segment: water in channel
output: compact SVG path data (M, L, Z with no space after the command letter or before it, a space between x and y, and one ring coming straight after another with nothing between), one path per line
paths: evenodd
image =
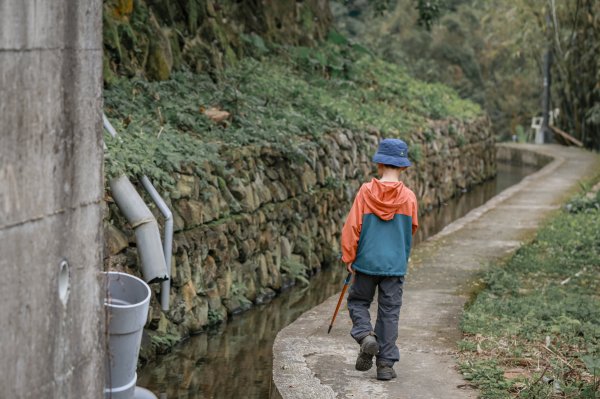
M146 365L138 374L138 385L149 389L162 399L254 398L274 398L279 397L272 382L272 346L277 333L292 322L303 313L339 291L346 274L342 264L327 267L311 279L311 283L307 288L295 287L282 294L267 304L256 307L240 315L232 317L227 324L212 332L192 337L176 347L168 354ZM420 217L420 229L416 237L416 243L438 232L449 223L463 216L469 211L481 205L506 188L518 182L525 176L535 171L532 167L499 164L496 178L474 188L463 195L452 199L442 206ZM324 333L330 320L323 320Z

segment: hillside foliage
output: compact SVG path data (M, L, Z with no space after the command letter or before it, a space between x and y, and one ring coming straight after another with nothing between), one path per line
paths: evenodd
M494 2L470 0L441 0L424 2L431 8L424 15L420 5L411 0L389 1L387 11L378 15L371 13L365 2L358 0L332 1L336 26L343 32L368 44L381 56L387 60L406 66L414 76L423 80L443 83L456 89L462 97L479 103L490 116L497 134L506 138L518 132L527 132L533 116L541 114L542 74L543 53L550 48L554 53L552 96L551 108L560 108L558 126L583 141L588 148L600 148L599 92L600 88L600 60L597 56L600 44L600 2L592 0L559 1L549 0L519 0L507 2ZM423 15L429 16L430 20L423 24Z
M269 44L254 36L254 57L248 57L224 71L217 81L209 75L185 71L175 72L170 80L159 82L149 82L143 79L118 78L105 89L105 111L117 129L123 133L116 139L108 139L107 173L110 177L124 172L131 175L146 174L166 190L173 186L171 174L185 165L200 174L205 161L219 163L218 150L221 145L234 146L260 144L276 146L290 154L290 158L303 160L302 146L316 144L321 134L338 128L361 129L378 129L388 137L401 137L410 142L412 134L425 130L428 120L446 119L471 120L481 115L481 109L474 103L463 100L452 90L440 84L420 82L411 77L404 68L371 55L366 48L352 43L338 33L331 33L328 40L319 47L285 46ZM212 108L230 113L225 120L216 123L205 112Z

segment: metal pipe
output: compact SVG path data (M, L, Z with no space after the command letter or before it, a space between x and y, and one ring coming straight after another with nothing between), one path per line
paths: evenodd
M116 138L117 134L116 131L104 113L102 115L103 122L103 126L109 133L114 138Z
M547 43L547 48L544 54L543 65L543 84L542 107L542 123L541 130L543 143L547 143L551 141L551 132L549 129L549 119L551 99L551 67L553 59L552 45ZM551 24L550 13L548 12L546 16L547 35L551 36L550 29Z
M109 183L111 188L112 195L117 205L135 231L136 239L143 277L146 282L151 283L168 280L168 273L162 249L158 224L156 220L128 178L124 175L117 178L111 179Z
M163 281L161 287L161 296L164 290L165 280L170 288L169 278L170 270L170 249L172 245L172 216L170 216L171 222L171 235L169 245L168 263L160 265L160 260L166 261L167 257L166 252L159 256L156 249L160 247L160 237L156 220L126 176L122 176L110 181L111 190L116 203L135 230L136 238L143 276L147 282ZM126 397L137 399L156 399L155 395L148 390L140 387L134 386L134 391L126 393ZM114 139L117 135L116 131L104 113L102 113L103 126ZM164 310L168 310L168 290L167 292L166 309L162 306ZM109 397L120 397L109 392ZM103 143L105 152L108 147ZM137 353L135 357L137 365ZM147 316L147 306L145 312ZM137 374L133 384L137 379ZM139 343L137 348L139 352ZM145 318L142 327L145 323Z
M172 252L173 230L173 216L171 211L163 199L152 184L148 177L145 174L140 180L143 186L157 206L165 218L165 223L163 241L163 251L168 277L170 277L171 260ZM170 278L161 283L161 307L164 312L169 310Z

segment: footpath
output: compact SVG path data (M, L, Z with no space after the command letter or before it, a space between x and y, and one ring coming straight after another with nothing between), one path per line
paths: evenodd
M330 335L327 330L339 293L307 312L279 333L274 344L273 378L276 387L283 398L322 399L329 398L452 399L475 398L479 395L461 376L456 366L457 341L461 339L459 323L463 307L473 289L473 276L489 263L511 255L524 241L532 237L539 223L579 188L578 182L599 170L598 155L576 148L551 145L502 145L505 151L535 153L554 158L547 165L447 227L439 233L414 249L406 281L400 318L399 343L401 360L394 366L399 378L387 382L375 380L375 367L365 373L354 370L358 347L349 334L351 324L345 304L341 309ZM377 304L373 303L371 310L374 322Z

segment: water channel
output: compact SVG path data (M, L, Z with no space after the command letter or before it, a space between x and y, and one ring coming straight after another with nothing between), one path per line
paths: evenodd
M138 385L148 388L163 399L251 398L274 398L278 396L272 382L272 346L277 333L292 322L303 313L339 291L345 274L342 264L326 268L312 279L308 288L296 287L282 294L269 303L254 308L230 319L227 324L211 332L192 337L176 347L168 354L146 365L138 374ZM420 229L416 237L417 242L424 240L438 232L449 223L463 216L472 209L476 208L506 188L518 182L527 175L535 171L534 167L518 166L498 163L498 173L496 178L474 188L463 195L452 199L442 206L420 217ZM329 320L323 320L324 332Z

